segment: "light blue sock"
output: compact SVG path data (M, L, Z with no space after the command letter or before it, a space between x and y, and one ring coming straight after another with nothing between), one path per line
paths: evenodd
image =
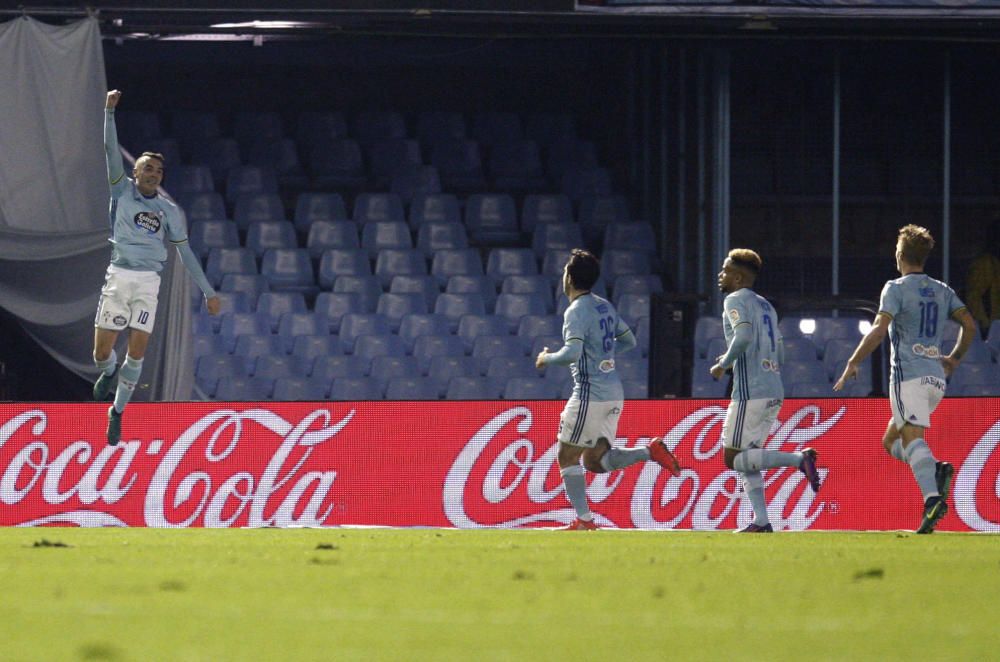
M574 465L560 470L567 496L577 513L578 517L582 520L589 521L592 517L586 494L586 482L584 476L584 468L580 465Z
M733 465L736 470L742 473L746 473L779 467L797 467L801 464L803 457L801 452L790 453L765 449L751 448L741 452L736 456Z
M96 367L104 374L109 376L114 372L117 361L117 355L115 350L113 347L108 358L104 360L99 360L94 355L94 362Z
M114 407L117 412L121 413L131 398L142 370L143 359L136 359L127 355L119 373L118 384L114 402Z
M902 438L897 438L892 446L890 451L890 455L894 458L902 462L907 462L902 445Z
M603 468L608 471L618 470L639 462L648 461L650 458L648 448L625 449L612 447L601 456L600 463Z
M924 501L933 496L939 496L936 480L936 467L937 461L922 438L914 440L904 448L904 453L923 495Z
M746 492L754 512L754 523L760 526L766 526L769 522L764 492L762 475L760 471L741 472L745 492Z

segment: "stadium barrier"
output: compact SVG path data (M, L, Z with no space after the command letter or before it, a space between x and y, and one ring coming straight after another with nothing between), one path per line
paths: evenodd
M105 444L106 404L0 403L0 525L45 525L185 527L380 525L472 528L554 526L575 517L561 489L554 440L563 402L442 402L218 403L134 403L124 417L123 442L114 448ZM766 471L766 494L776 530L912 530L919 522L921 502L909 468L885 454L879 442L890 412L886 400L874 399L786 400L768 447L795 450L810 446L819 450L824 484L818 495L807 488L801 472L788 469ZM725 469L718 441L726 402L701 400L627 401L620 424L618 444L635 447L663 434L686 468L674 479L650 462L608 474L588 475L590 500L601 525L624 528L724 530L746 525L752 514L735 473ZM941 402L928 437L937 457L955 464L952 507L939 530L1000 532L1000 398L955 398Z

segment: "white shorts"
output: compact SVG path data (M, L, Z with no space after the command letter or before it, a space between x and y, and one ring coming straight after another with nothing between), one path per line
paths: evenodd
M894 380L890 380L890 392L889 397L892 414L892 420L897 430L901 430L904 424L910 424L925 428L930 428L930 416L945 395L946 381L937 377L927 376L904 381L900 383Z
M723 447L744 450L752 447L761 448L769 435L783 403L782 399L764 399L732 400L729 405L723 426L722 435Z
M618 422L622 411L623 401L597 402L592 401L582 402L579 398L571 397L566 404L560 418L558 441L569 445L586 448L593 448L599 438L604 438L613 445L616 436Z
M152 332L155 320L160 282L160 274L152 271L139 271L127 269L111 264L107 271L105 283L102 289L94 326L99 328L120 331L128 326L148 333Z

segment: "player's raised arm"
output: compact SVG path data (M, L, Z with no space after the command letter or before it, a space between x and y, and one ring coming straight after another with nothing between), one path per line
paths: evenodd
M114 188L123 183L125 174L123 162L117 138L117 132L114 114L122 93L117 90L112 90L107 93L105 113L104 142L109 183Z

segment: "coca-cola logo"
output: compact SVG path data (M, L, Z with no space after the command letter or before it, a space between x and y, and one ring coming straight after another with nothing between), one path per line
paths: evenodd
M0 478L0 502L15 507L36 492L46 504L60 505L74 498L87 508L42 517L22 524L29 525L63 523L83 526L124 525L123 520L101 509L119 503L137 484L137 473L131 468L138 455L162 456L145 489L143 512L145 524L152 527L230 526L243 517L248 526L318 526L325 523L333 507L326 500L338 472L302 470L315 450L342 430L356 414L353 410L334 423L328 410L316 410L295 424L266 409L218 410L196 421L167 448L162 440L126 441L114 447L101 444L95 449L88 440L73 441L53 457L43 438L49 420L44 410L30 410L12 418L0 428L0 448L24 428L37 438L23 445L12 457ZM259 475L243 470L210 473L206 468L224 463L240 445L259 443L267 432L278 438L278 443ZM73 464L87 467L80 478L67 484L64 475Z
M475 434L457 456L445 480L443 495L445 512L450 522L459 528L483 526L516 527L550 522L569 523L577 515L564 499L555 499L563 493L563 485L547 486L548 479L557 468L558 443L550 443L539 449L529 437L533 422L532 411L526 407L514 407L494 417ZM725 470L703 484L705 472L686 467L679 476L661 477L662 468L654 463L645 463L631 491L631 522L625 523L640 528L673 528L686 519L694 529L716 529L735 507L740 509L738 520L745 525L753 513L738 489L738 473ZM694 411L661 435L675 454L692 456L700 468L703 462L721 462L719 437L726 409L712 405ZM823 511L824 502L814 503L815 493L800 488L805 477L798 471L783 469L768 472L765 488L779 484L769 509L778 515L775 528L808 528ZM843 415L845 407L824 420L816 406L806 406L793 413L783 424L777 422L767 447L798 451L830 430ZM601 515L596 505L609 498L622 484L623 473L596 474L588 488L588 497L595 506L595 520L604 527L617 525ZM502 506L519 491L534 508L510 518L498 519L510 509ZM519 436L504 447L491 446L492 440L511 424ZM480 485L470 485L470 478L479 463L489 465ZM633 446L648 445L650 437L640 437Z

